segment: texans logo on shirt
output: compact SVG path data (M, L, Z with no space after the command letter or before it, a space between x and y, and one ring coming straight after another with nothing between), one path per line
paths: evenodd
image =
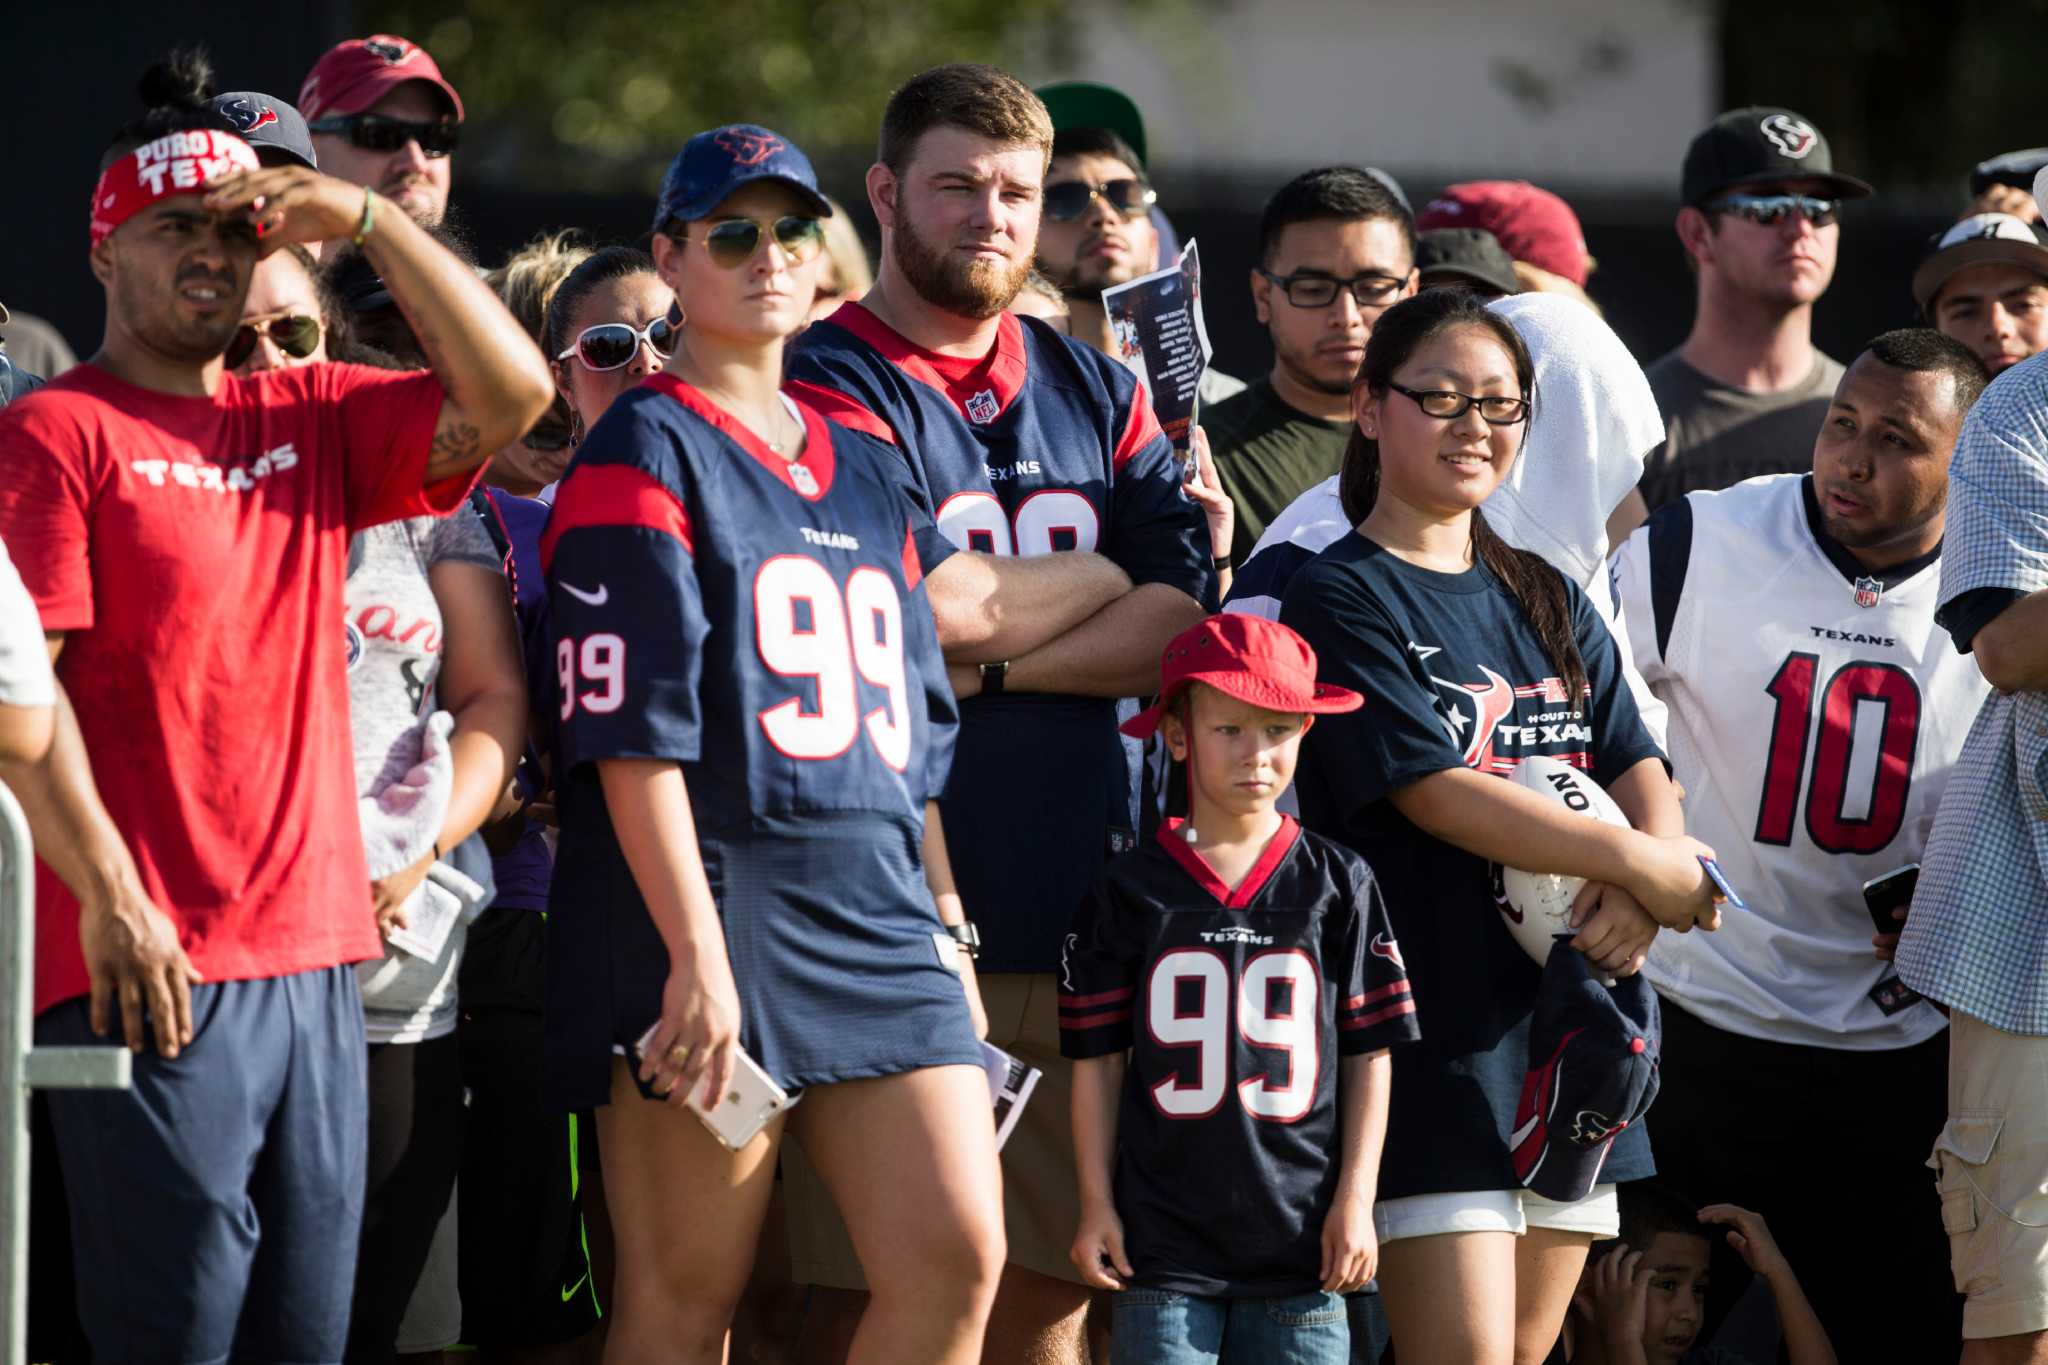
M345 665L347 671L353 672L363 658L365 647L363 633L351 622L345 622Z
M1385 933L1378 933L1370 942L1370 951L1375 955L1386 959L1405 972L1405 962L1402 957L1397 941Z
M1567 706L1566 688L1560 678L1550 677L1518 687L1489 666L1481 665L1482 682L1426 674L1439 690L1436 710L1450 738L1461 745L1462 762L1478 771L1505 774L1523 757L1542 750L1541 746L1563 743L1589 743L1592 735L1579 710L1543 712L1517 721L1517 702L1531 699L1551 708ZM1409 648L1420 662L1440 653L1442 648L1410 643ZM1552 754L1563 761L1584 764L1588 755L1584 749ZM1501 746L1517 747L1521 752L1505 755L1495 752Z

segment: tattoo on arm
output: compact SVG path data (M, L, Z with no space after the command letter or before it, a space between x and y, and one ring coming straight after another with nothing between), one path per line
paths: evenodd
M438 425L428 451L427 468L430 478L447 476L435 471L460 472L475 464L480 450L480 432L477 426L457 415L445 415Z

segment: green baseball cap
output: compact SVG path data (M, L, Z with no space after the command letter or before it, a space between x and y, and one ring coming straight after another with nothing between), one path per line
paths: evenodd
M1036 88L1034 92L1047 108L1055 132L1078 128L1104 128L1113 132L1129 145L1142 162L1149 159L1143 118L1134 102L1122 92L1105 84L1083 81L1067 81Z

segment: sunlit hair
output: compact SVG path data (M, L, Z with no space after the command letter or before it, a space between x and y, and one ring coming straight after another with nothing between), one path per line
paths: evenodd
M1510 357L1520 391L1532 404L1521 433L1524 445L1536 417L1533 359L1523 338L1510 322L1467 292L1430 289L1394 305L1376 319L1353 390L1368 389L1385 401L1394 374L1422 347L1450 330L1472 326L1490 333ZM1510 546L1490 528L1481 509L1474 508L1471 518L1472 552L1516 599L1576 707L1581 704L1587 676L1576 641L1570 595L1563 575L1539 555ZM1365 520L1378 501L1381 478L1381 457L1378 440L1368 437L1354 424L1341 468L1339 490L1345 516L1355 525Z
M877 158L899 176L910 161L922 136L935 127L955 127L1007 145L1030 145L1040 149L1049 165L1054 136L1051 119L1041 100L1016 77L999 68L986 64L958 63L934 67L910 79L890 97L883 114Z
M875 279L865 247L844 206L832 200L833 215L823 220L823 254L830 263L832 287L836 297L853 299L864 296L871 288Z

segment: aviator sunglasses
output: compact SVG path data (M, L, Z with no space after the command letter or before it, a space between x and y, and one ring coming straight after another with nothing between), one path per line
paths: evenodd
M665 360L672 355L676 329L667 316L654 319L641 329L621 322L596 324L582 331L571 345L555 357L560 362L576 356L590 372L603 372L621 368L632 361L643 341Z
M238 327L223 356L224 365L230 370L239 368L255 351L259 337L267 337L285 354L295 359L305 359L319 347L322 336L322 326L318 318L293 314L280 317L245 322Z
M1775 226L1796 213L1817 228L1836 223L1839 200L1798 194L1753 195L1747 194L1728 194L1708 205L1710 211L1729 213L1761 226Z
M726 219L713 224L702 239L682 238L700 242L713 264L727 270L737 269L751 259L761 244L765 233L772 233L774 240L795 263L802 264L816 256L823 244L822 221L816 217L788 215L776 219L771 223L745 218Z
M1121 217L1129 219L1146 211L1156 202L1157 192L1139 180L1124 178L1107 181L1099 187L1082 180L1067 181L1047 186L1043 193L1044 217L1057 222L1072 221L1086 213L1092 201L1098 197Z
M346 135L353 145L367 151L386 153L399 151L410 141L417 141L423 155L431 159L443 158L456 150L460 142L461 124L454 121L410 121L368 113L321 119L308 125L311 132Z

